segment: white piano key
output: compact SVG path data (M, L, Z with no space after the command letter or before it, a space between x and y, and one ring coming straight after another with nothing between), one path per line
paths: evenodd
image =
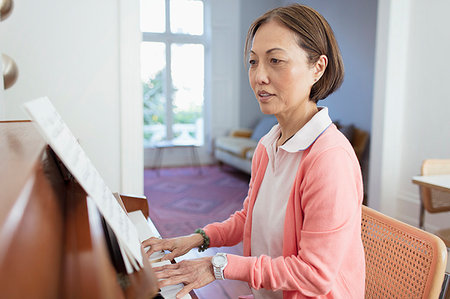
M135 211L128 213L128 215L137 228L139 239L142 241L147 239L151 237L160 237L159 233L154 226L153 223L148 222L145 217L141 211ZM183 288L184 284L178 284L161 288L160 294L166 299L175 299L178 292ZM157 267L169 264L172 262L166 260L162 261L152 262L158 260L166 254L163 252L156 252L151 255L149 259L152 267ZM191 299L192 297L188 294L181 298L184 299Z

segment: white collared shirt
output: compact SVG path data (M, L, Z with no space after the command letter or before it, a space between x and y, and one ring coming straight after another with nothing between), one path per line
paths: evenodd
M325 107L319 107L319 111L296 134L277 150L277 142L282 131L277 123L262 139L261 143L265 146L269 160L265 174L259 190L253 210L251 240L251 256L267 255L273 258L283 255L283 239L285 215L288 201L302 156L304 150L308 148L328 127L332 122L328 114L328 109ZM282 291L271 291L263 289L258 290L252 289L255 299L266 298L282 298Z

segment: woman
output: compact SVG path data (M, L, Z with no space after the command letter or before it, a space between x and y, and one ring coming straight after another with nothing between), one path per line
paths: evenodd
M187 286L178 294L182 296L192 289L201 287L217 279L234 279L248 282L255 298L363 298L365 273L364 254L361 238L361 208L363 193L360 168L352 146L331 121L326 107L317 107L317 101L325 98L339 87L343 79L343 65L339 49L332 30L324 18L313 9L297 4L270 10L254 22L248 32L245 52L249 59L249 81L263 113L276 115L278 122L259 142L252 161L252 172L248 194L242 210L235 213L222 223L213 223L191 235L167 240L150 239L143 242L143 246L151 246L148 255L162 249L172 251L165 258L171 259L197 247L203 250L210 246L232 246L243 240L244 256L222 254L184 262L155 269L158 277L166 279L161 286L183 282Z

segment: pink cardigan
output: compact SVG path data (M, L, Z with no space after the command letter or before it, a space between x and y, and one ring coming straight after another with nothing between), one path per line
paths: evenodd
M209 224L204 229L210 240L210 246L215 247L236 245L243 240L244 256L228 255L228 264L224 272L225 278L246 281L252 288L263 288L275 290L283 290L283 298L364 298L365 274L364 252L361 237L361 207L363 196L363 191L360 167L352 147L346 138L337 129L333 123L304 151L289 199L286 214L284 227L283 256L272 258L264 255L257 257L251 256L251 231L253 207L268 163L268 157L265 149L261 142L257 146L252 163L252 174L248 194L241 211L237 211L222 223Z

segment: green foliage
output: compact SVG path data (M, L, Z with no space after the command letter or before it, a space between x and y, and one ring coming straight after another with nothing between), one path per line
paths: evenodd
M144 108L143 106L144 122L144 126L155 124L165 124L165 108L164 89L163 70L159 71L154 78L150 78L147 82L143 82L143 100Z
M166 125L166 114L165 107L166 101L164 91L164 74L165 70L161 70L156 74L154 78L149 78L148 82L142 82L143 90L143 108L144 126L162 125ZM202 118L202 105L192 105L188 110L179 108L174 104L173 111L173 124L195 124L198 119ZM153 133L148 131L144 133L144 140L150 141L152 139ZM174 132L174 139L181 133ZM193 137L195 137L195 132L188 132Z
M197 119L202 118L202 107L196 106L195 107L191 107L190 110L177 111L175 107L174 123L187 124L195 124L195 123Z

